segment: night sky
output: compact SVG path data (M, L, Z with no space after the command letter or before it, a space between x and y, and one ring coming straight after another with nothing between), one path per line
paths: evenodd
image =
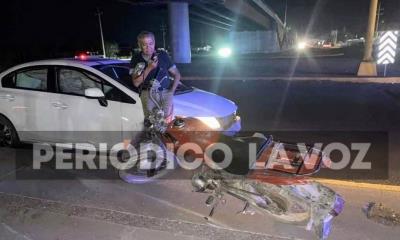
M103 23L105 39L110 42L116 42L122 47L130 48L136 43L135 38L139 31L145 29L155 32L159 46L162 41L160 27L163 22L168 23L166 6L145 7L141 6L133 6L114 0L26 0L3 1L0 16L1 32L0 57L2 62L18 62L41 58L67 56L72 52L80 50L100 50L100 43L98 23L95 14L97 6L103 11ZM288 0L288 25L300 33L304 32L308 29L310 33L316 35L326 33L333 29L341 30L345 28L349 31L362 35L366 28L369 5L369 0ZM194 46L212 42L226 32L215 28L197 23L191 22L192 45ZM384 19L388 27L395 28L400 22L400 0L381 0L385 11ZM264 0L283 18L285 6L285 0Z

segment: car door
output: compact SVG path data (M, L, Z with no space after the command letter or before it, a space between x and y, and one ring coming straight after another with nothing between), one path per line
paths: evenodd
M58 129L53 123L55 119L55 113L51 107L50 99L53 93L51 93L51 82L54 81L52 69L48 66L33 66L19 69L9 74L2 79L2 88L0 94L0 103L2 106L2 111L10 120L18 132L21 141L45 142L54 141L52 132Z
M112 74L108 75L106 71L102 71L106 74L115 80L122 85L118 88L107 82L106 85L109 85L104 89L109 88L114 90L105 92L107 99L112 99L121 103L121 114L123 138L125 140L129 138L134 138L139 132L143 130L144 114L142 105L138 92L137 94L138 89L134 87L131 83L130 68L125 66L111 66L103 70L108 69L108 72L114 73L114 77Z
M109 82L105 81L105 94L108 100L112 100L121 102L121 118L122 124L123 140L126 140L130 138L135 138L136 135L143 130L144 115L143 110L142 104L138 93L138 89L133 85L131 81L130 68L124 65L106 65L98 67L98 68L102 73L106 75L118 84L118 87ZM110 89L114 89L111 92Z
M97 76L83 69L63 66L56 67L57 83L57 93L52 100L53 107L57 109L56 122L59 130L58 135L59 142L70 143L88 143L92 144L105 143L114 143L120 141L121 137L121 106L120 102L114 101L110 101L103 99L92 99L85 97L85 90L91 88L100 88L103 92L103 80Z

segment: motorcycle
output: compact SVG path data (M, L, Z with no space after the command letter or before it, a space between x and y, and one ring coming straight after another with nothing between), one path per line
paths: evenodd
M205 203L211 209L209 215L204 218L210 220L218 207L226 201L225 195L230 195L244 202L244 206L239 213L244 214L265 214L283 222L294 224L304 224L307 230L313 231L319 239L327 239L330 233L333 219L341 213L344 207L344 201L342 197L331 189L309 178L330 162L329 158L321 151L310 146L301 146L275 141L272 136L267 136L257 133L251 136L238 136L230 137L212 130L200 121L194 118L177 118L166 124L160 103L156 101L154 96L158 93L159 85L155 79L152 85L150 97L157 105L146 122L146 134L145 141L152 143L160 144L162 151L168 151L179 159L186 158L196 158L192 155L179 155L179 148L188 143L197 145L205 154L199 171L194 173L191 181L195 192L210 194ZM155 164L151 170L146 170L145 178L152 179L159 177L166 165L167 159L160 164ZM229 147L230 162L226 164L226 153L213 151L222 145ZM120 171L121 178L128 182L135 174Z

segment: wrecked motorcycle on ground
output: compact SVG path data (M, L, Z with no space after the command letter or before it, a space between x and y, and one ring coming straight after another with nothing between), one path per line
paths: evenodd
M194 118L175 118L170 124L166 124L160 102L156 102L155 97L159 88L158 82L153 80L150 97L155 103L156 107L145 122L146 132L142 142L160 145L159 151L165 151L177 158L196 159L194 151L188 151L192 154L183 154L178 150L183 146L194 143L197 150L204 153L200 170L194 173L191 181L195 191L210 194L205 204L212 208L206 219L211 219L217 207L225 202L225 195L230 195L244 202L244 206L240 213L247 214L259 213L268 215L287 223L305 225L307 230L314 231L318 239L327 239L330 232L333 218L342 212L345 203L341 196L329 188L306 177L317 172L325 165L329 165L329 158L321 151L309 146L301 146L275 141L272 137L256 133L250 136L237 136L229 137L220 132L213 131L202 122ZM162 176L167 163L165 161L156 167L141 171L137 169L129 171L121 170L119 175L124 181L132 183L142 182ZM216 150L222 146L228 146L230 161L226 164L226 152Z

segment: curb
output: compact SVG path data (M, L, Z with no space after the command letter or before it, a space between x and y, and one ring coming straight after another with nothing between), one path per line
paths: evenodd
M392 185L380 184L368 183L358 182L339 180L325 179L315 178L311 178L314 180L323 184L328 184L342 186L347 187L360 188L374 190L387 191L396 192L400 192L400 186Z
M210 77L190 76L186 76L181 80L205 81L203 80L220 81L257 81L255 80L262 81L282 80L287 81L328 81L350 83L368 83L391 84L400 84L400 77L328 77L330 76L324 77L293 77L287 76L265 77L259 76L261 77L235 77L237 76L229 77Z

